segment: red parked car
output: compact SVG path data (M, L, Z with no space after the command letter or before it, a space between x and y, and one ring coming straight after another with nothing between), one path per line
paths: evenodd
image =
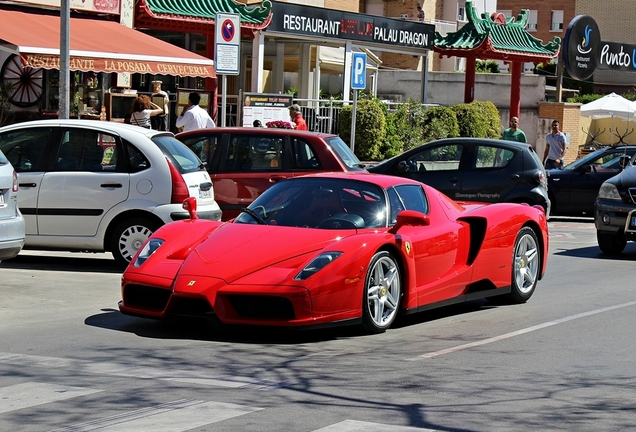
M164 225L152 235L123 274L120 309L123 313L151 318L164 318L173 315L217 316L222 323L300 327L331 324L362 324L369 333L381 332L389 328L399 312L410 313L484 297L507 296L511 302L523 303L531 297L546 268L548 245L547 219L542 206L510 203L486 204L459 204L431 187L410 179L387 175L326 173L278 181L231 222L196 219L194 198L183 203L191 211L192 219Z
M364 168L345 142L336 135L276 128L230 127L194 130L178 134L177 138L193 150L205 164L214 184L215 198L223 213L222 220L228 220L235 217L256 198L273 184L281 179L319 172L365 172Z

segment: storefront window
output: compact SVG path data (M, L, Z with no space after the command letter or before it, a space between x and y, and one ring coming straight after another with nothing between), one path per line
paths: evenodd
M101 110L101 106L105 103L104 95L110 84L110 75L104 73L72 71L70 82L69 118L85 118L98 119ZM59 70L46 70L46 96L43 101L43 113L44 117L57 117L60 103L59 90Z

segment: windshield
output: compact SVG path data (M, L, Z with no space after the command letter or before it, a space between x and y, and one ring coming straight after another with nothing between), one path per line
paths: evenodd
M353 180L317 178L311 177L285 180L275 184L259 197L243 212L236 218L235 223L262 224L329 229L352 229L386 227L387 211L385 194L383 189L373 184Z
M585 165L593 165L597 168L605 168L609 169L614 168L619 168L619 161L621 156L627 154L625 150L618 152L607 152L601 149L593 152L569 164L562 169L567 170L575 170Z
M152 141L160 148L163 153L177 169L182 174L203 170L205 169L201 161L192 150L171 135L165 134L167 135L156 135L152 137Z
M359 165L361 164L358 158L354 154L344 141L338 136L324 138L329 146L331 146L334 151L343 163L349 170L356 171L361 171L365 170Z

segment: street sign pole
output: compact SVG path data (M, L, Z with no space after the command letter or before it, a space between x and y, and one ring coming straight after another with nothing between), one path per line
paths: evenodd
M215 37L215 51L214 58L217 75L222 75L221 127L226 127L227 75L238 75L240 62L240 18L239 14L223 13L216 13L216 19L215 24L216 28Z
M355 146L355 132L357 104L357 99L358 91L354 89L353 92L352 118L351 131L351 141L350 143L351 151L354 152Z
M355 133L358 90L362 90L366 88L366 72L367 58L366 53L357 52L352 55L352 73L351 87L353 91L352 121L351 128L351 140L350 145L352 152L355 150Z

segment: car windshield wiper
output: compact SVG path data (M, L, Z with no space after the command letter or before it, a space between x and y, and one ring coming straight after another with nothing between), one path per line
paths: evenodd
M259 224L267 224L257 213L252 210L248 208L242 208L241 211L246 213L253 217L257 222Z

